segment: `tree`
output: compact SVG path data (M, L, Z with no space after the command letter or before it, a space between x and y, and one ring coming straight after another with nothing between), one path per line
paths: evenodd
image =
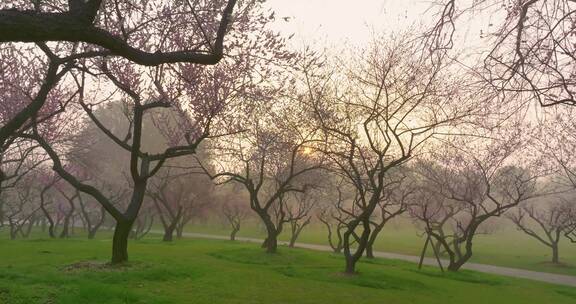
M269 121L265 127L260 124L267 110L263 108L254 114L250 130L242 133L230 142L224 144L225 148L221 149L232 159L233 165L228 171L225 166L216 173L209 172L205 167L204 171L213 179L218 180L222 183L234 182L244 186L249 198L250 208L259 216L267 230L267 236L262 246L270 253L275 253L277 249L277 237L282 231L284 223L288 223L286 199L289 193L296 192L305 192L309 186L304 178L306 174L321 167L320 160L312 160L304 153L303 147L313 140L313 134L294 128L283 128L287 126L278 120L281 116ZM277 113L288 113L288 109L284 112L281 108L277 108ZM298 112L291 114L297 116Z
M343 183L339 183L335 188L337 193L337 197L332 197L327 194L326 202L318 207L317 219L322 222L327 229L328 233L327 238L328 238L328 242L334 253L341 253L343 246L343 232L346 230L347 224L351 219L351 217L348 213L343 211L341 207L346 199L345 194L348 191L343 191L344 185ZM335 234L335 240L333 237Z
M428 34L431 45L438 48L451 48L455 45L453 39L461 20L475 12L489 16L490 23L481 31L481 37L489 47L481 63L482 73L489 85L507 99L512 95L519 95L524 102L535 101L543 107L558 105L576 106L575 93L576 78L573 72L576 64L575 38L573 34L573 25L576 19L576 4L570 0L530 0L520 1L486 0L476 1L444 0L438 2L442 4L436 24Z
M151 229L154 224L156 215L155 207L153 205L150 201L145 200L143 204L141 212L137 218L135 222L134 226L130 232L130 238L137 240L141 239L149 233Z
M281 39L265 27L270 19L262 17L259 9L250 7L243 14L233 31L228 34L232 41L226 51L229 56L216 67L208 67L184 63L169 66L141 67L120 58L88 59L78 61L77 68L80 72L72 74L79 91L79 104L86 116L108 137L129 156L128 174L131 191L129 202L124 210L119 206L115 206L109 197L95 186L81 181L66 169L57 147L35 129L20 136L37 141L51 158L54 170L76 189L91 196L103 206L117 223L113 239L112 264L127 262L128 256L127 247L129 235L143 202L149 180L171 159L194 154L205 139L237 131L234 124L227 119L234 113L231 102L239 102L241 96L253 94L254 79L248 79L256 69L262 68L267 56L284 56L285 52L281 48ZM100 121L94 110L100 105L120 101L124 106L124 130L114 130ZM149 119L158 121L163 128L165 147L159 151L145 145L143 136L145 123ZM114 88L110 95L102 100L95 89L99 87ZM259 52L261 60L252 60L254 52ZM140 41L148 41L150 36L139 36ZM263 43L262 47L253 47L257 43ZM178 40L173 43L183 43L186 41Z
M12 240L16 239L19 235L23 237L27 237L33 224L36 220L36 215L39 209L34 203L37 194L34 188L31 184L31 179L28 177L22 180L11 191L3 193L0 199L2 202L0 205L2 207L4 216L8 223L10 230L10 239ZM24 229L26 225L28 225L28 229ZM24 184L25 181L28 184Z
M38 145L26 139L19 138L17 133L26 131L34 125L33 117L38 121L49 121L40 131L47 136L55 137L71 122L57 121L57 116L62 110L74 97L74 93L69 94L63 86L58 86L58 82L63 78L70 69L69 65L62 66L68 60L58 57L42 43L38 48L10 44L0 50L0 101L0 154L0 191L15 184L24 175L46 160L46 156L38 152ZM31 164L32 159L37 162ZM37 50L41 50L40 55Z
M111 82L129 98L133 101L132 109L127 118L130 123L128 134L132 139L131 143L123 140L101 123L91 110L91 106L83 101L80 102L85 111L94 123L118 145L130 153L130 174L132 181L132 189L130 203L125 211L119 210L108 196L107 198L102 191L91 185L82 181L66 169L58 153L49 142L36 132L25 136L37 141L49 155L53 163L53 169L74 188L91 196L99 202L117 222L113 240L112 264L127 262L128 257L127 250L127 241L133 224L136 219L144 198L149 178L156 174L167 159L195 153L197 147L203 139L209 136L207 123L198 126L196 137L188 137L182 145L171 146L162 152L153 155L142 150L142 136L144 116L155 109L171 107L171 101L168 96L162 96L157 100L145 101L138 93L133 81L138 82L138 76L133 72L125 71L120 75L120 79L108 69L107 65L102 65L102 71Z
M572 211L569 215L570 219L570 223L564 232L564 234L572 243L576 243L576 212Z
M549 161L545 164L557 172L553 181L562 189L572 189L576 188L576 176L574 150L576 147L576 138L574 134L576 127L574 123L574 109L572 107L555 111L549 111L555 114L552 119L548 119L542 122L539 132L536 136L538 147L542 154L546 156L543 158ZM570 241L576 242L576 213L570 208L570 204L565 203L566 210L562 212L567 221L565 229L563 233ZM567 200L573 200L570 196Z
M563 234L570 226L570 214L573 213L574 206L566 201L557 204L557 202L543 208L539 208L533 204L524 206L517 208L516 212L512 212L508 214L508 218L513 222L519 230L537 240L552 250L551 261L554 264L559 264L559 243Z
M71 234L70 230L73 225L71 222L75 214L76 208L75 200L76 202L80 196L79 191L75 190L68 194L67 191L57 186L56 188L63 198L64 197L68 204L68 208L64 207L64 205L58 205L58 210L63 213L62 231L59 236L61 238L69 238Z
M412 203L415 190L413 183L412 177L410 177L409 168L401 167L395 171L401 171L392 173L392 177L388 178L392 181L383 191L381 200L379 200L377 210L379 214L374 214L370 222L372 226L371 233L368 239L366 249L366 258L374 258L373 251L373 246L379 234L390 220L406 212Z
M172 241L174 233L177 229L181 231L186 223L200 206L201 204L200 200L205 199L201 192L206 193L210 191L210 184L207 183L206 178L201 179L202 176L197 175L193 176L189 173L176 171L170 167L162 170L152 181L147 194L152 200L156 209L156 213L160 219L165 231L162 241Z
M60 181L59 177L52 172L54 171L42 170L38 172L37 179L41 185L40 196L40 208L45 218L48 222L48 231L50 238L56 238L56 224L49 209L49 206L53 203L51 200L52 197L50 191L54 186L54 185Z
M510 134L508 139L500 134L500 138L489 140L482 145L468 143L466 146L474 150L467 151L459 147L450 147L435 155L433 162L421 162L416 169L425 181L421 189L430 200L431 206L420 205L412 213L423 223L426 234L433 238L448 255L449 259L448 271L458 271L473 255L473 241L476 235L481 232L482 225L492 218L500 216L510 209L526 201L545 194L545 190L537 187L536 181L544 174L537 165L527 166L531 162L527 159L522 159L518 152L527 147L522 135L515 132L523 132L520 128ZM524 167L516 164L513 159L523 163ZM450 232L445 231L449 228Z
M90 198L86 199L82 193L79 193L78 197L78 201L82 217L80 218L83 222L84 227L87 232L88 239L94 239L98 231L106 221L106 209L102 206ZM126 194L125 190L114 192L113 187L106 183L103 187L105 189L109 189L105 192L111 193L107 196L109 196L113 204L117 205L119 203L123 200Z
M222 215L226 221L230 226L231 230L230 235L230 240L234 241L238 232L240 231L242 221L243 221L247 218L249 214L249 210L246 206L243 201L237 199L231 195L224 197L226 201L222 203Z
M458 96L460 92L448 84L447 77L442 75L446 66L443 55L422 56L427 52L419 39L413 39L405 34L386 38L375 39L366 49L359 52L363 57L353 59L355 64L338 68L348 72L343 75L331 75L339 84L333 88L327 85L327 76L315 76L309 71L303 81L308 85L308 98L315 121L326 134L328 144L321 148L333 164L332 170L347 179L347 183L355 189L354 211L343 235L343 249L346 262L345 273L356 274L356 263L362 256L367 246L371 231L370 220L389 181L386 175L390 170L402 165L418 152L424 144L450 126L472 113L473 108Z
M141 65L159 65L167 63L184 62L203 64L216 64L222 59L224 52L224 39L230 27L234 25L233 20L247 18L246 13L256 1L241 1L240 13L233 16L233 10L238 1L234 0L206 1L184 1L176 2L160 0L143 2L124 0L120 1L98 0L41 1L34 1L26 4L21 1L13 0L3 2L0 8L0 32L4 33L0 42L30 42L63 41L89 44L85 47L98 56L120 56Z
M317 200L315 191L310 189L301 193L294 193L292 201L289 197L286 208L287 220L290 225L290 234L289 247L293 249L298 238L303 229L310 224L312 217L310 214L317 204Z

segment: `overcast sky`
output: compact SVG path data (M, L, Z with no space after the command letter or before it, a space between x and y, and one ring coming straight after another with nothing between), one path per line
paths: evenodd
M331 45L346 42L361 44L369 40L372 31L379 33L396 31L415 25L429 25L436 21L435 13L439 11L439 6L432 6L432 1L427 0L281 0L268 0L265 4L276 12L278 28L287 35L295 34L295 43L319 43ZM491 17L478 15L465 18L458 26L457 39L461 39L460 45L471 45L483 42L479 39L481 29L486 30ZM288 22L284 21L281 17L289 17Z
M290 17L288 22L281 20L281 28L287 33L294 33L303 39L326 39L332 42L340 42L345 39L354 42L362 42L368 39L372 28L377 31L409 25L418 19L421 14L431 5L419 0L358 0L354 1L346 0L268 0L267 5L276 11L278 17Z

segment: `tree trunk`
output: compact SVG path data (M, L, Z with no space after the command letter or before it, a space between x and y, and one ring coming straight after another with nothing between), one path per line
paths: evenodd
M458 255L458 258L456 258L452 257L449 264L447 268L449 272L450 271L456 272L457 271L472 257L472 253L470 249L467 249L467 250L464 255Z
M100 219L99 220L95 225L88 225L88 239L94 239L97 232L104 223L105 222L106 214L105 208L101 207Z
M266 248L266 252L270 254L273 254L277 252L277 238L275 234L275 233L270 234L270 232L265 242Z
M461 260L456 260L458 261L450 262L447 268L448 271L456 272L462 267L463 263L462 264Z
M133 221L127 221L123 220L121 221L117 221L116 226L114 233L113 239L112 254L111 264L115 265L125 263L128 261L128 238L130 233L132 229Z
M353 256L346 256L346 263L345 274L352 275L358 274L356 273L355 266L357 261L355 260Z
M559 252L558 243L553 243L552 246L552 263L555 264L559 264Z
M72 216L70 223L70 229L69 227L70 231L70 235L75 235L75 232L76 220L75 216Z
M299 225L296 223L298 222L290 224L292 225L292 232L289 244L290 249L295 247L295 244L300 234L304 228L305 227L310 223L310 218L308 218L300 225Z
M278 234L272 224L272 228L267 226L267 236L262 244L261 248L265 248L267 253L272 254L276 253L277 251L277 236Z
M293 248L295 247L295 243L297 239L298 235L297 234L293 234L290 239L288 248Z
M179 224L176 229L176 234L178 239L181 239L183 237L183 233L184 225Z
M165 229L163 239L164 242L169 242L173 241L173 235L176 227L174 226L176 225L171 225L167 227L165 227Z
M21 230L21 234L23 238L28 238L36 221L36 218L32 217L29 221L27 226L25 230Z
M68 238L70 236L69 229L69 220L68 218L64 220L63 224L63 228L59 236L59 238Z
M366 247L366 257L370 259L374 258L373 249L373 245L372 243L368 243Z
M342 252L342 246L339 245L337 246L334 248L333 247L333 252L337 254L343 253Z
M258 214L262 220L266 228L267 236L263 243L261 247L266 248L266 252L272 254L277 252L277 236L279 235L280 231L273 223L270 217L265 210L260 210L262 211L257 211L257 215Z
M45 218L48 222L48 230L50 238L56 238L55 225L54 221L51 216L47 209L45 207L43 203L41 206L41 209L44 214Z
M382 223L382 224L375 226L373 231L371 233L366 245L366 257L369 258L374 258L373 251L373 246L379 234L382 230L384 226L385 223Z
M94 239L97 231L97 229L90 229L88 232L88 239Z
M18 232L19 230L16 224L10 222L10 238L11 240L15 240L17 237Z
M240 229L235 227L232 231L230 235L230 239L231 241L235 241L237 232L240 231L238 230Z
M355 266L357 262L363 255L367 245L370 236L371 230L371 226L368 219L365 217L358 219L354 220L348 224L346 228L348 230L344 233L343 242L343 246L344 254L346 262L345 274L350 274L348 275L356 274ZM357 227L361 227L363 231L359 238L354 238L357 239L357 247L354 252L352 252L351 243L351 239L354 232Z

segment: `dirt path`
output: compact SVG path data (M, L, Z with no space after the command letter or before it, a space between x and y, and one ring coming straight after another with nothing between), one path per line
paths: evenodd
M481 272L526 279L539 281L556 284L572 286L576 287L576 276L565 275L532 271L513 268L473 263L467 263L462 268ZM375 251L374 256L382 258L402 260L410 262L418 263L420 257L408 255ZM228 240L228 236L184 232L185 237ZM332 250L329 246L301 243L295 243L296 247L320 251L326 251L331 252ZM255 238L237 237L237 241L253 242L260 243L264 240ZM432 266L437 266L436 260L431 258L425 258L424 264ZM279 244L287 245L287 242L279 241ZM161 231L150 231L153 233L164 233ZM447 265L447 260L442 263Z

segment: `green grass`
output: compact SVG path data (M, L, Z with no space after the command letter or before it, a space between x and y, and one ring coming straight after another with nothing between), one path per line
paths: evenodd
M532 238L507 225L500 224L500 228L492 234L478 235L474 243L474 253L471 262L525 269L529 270L564 274L576 276L576 245L564 240L560 246L560 257L562 266L550 265L551 253L549 249ZM420 255L424 241L419 235L418 231L411 223L403 218L389 224L381 233L375 244L375 250L414 255ZM324 227L318 224L313 224L303 230L298 242L327 245L327 233ZM187 231L192 232L226 235L230 232L224 224L210 222L203 224L194 224L187 227ZM237 236L263 238L266 233L259 228L256 222L250 222L244 224ZM289 240L288 227L279 238L285 241Z
M576 296L574 288L466 271L455 274L443 274L431 267L418 272L414 264L399 261L378 259L359 263L357 276L342 276L343 257L327 253L281 247L277 255L267 255L255 244L209 240L179 240L173 243L164 243L155 238L130 243L131 262L127 267L111 268L101 264L109 258L110 241L106 235L96 240L73 239L63 240L32 239L14 241L0 240L0 303L18 304L49 303L254 303L505 303L574 303Z

